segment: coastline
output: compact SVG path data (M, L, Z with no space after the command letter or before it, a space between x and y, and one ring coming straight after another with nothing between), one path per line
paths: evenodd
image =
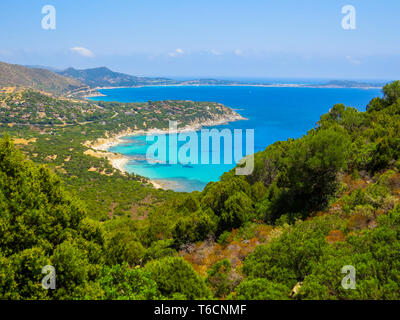
M100 146L101 147L97 149L93 147L92 148L85 151L84 154L100 158L104 158L107 159L114 168L120 171L124 174L129 172L125 169L126 164L129 162L130 158L119 153L117 153L109 152ZM154 188L158 189L162 189L163 187L162 185L150 179L146 178L146 181L150 182L153 186ZM95 167L93 170L88 169L91 171L96 171ZM97 151L93 151L92 149L96 150Z
M179 84L158 84L130 86L113 86L97 87L90 90L95 92L84 94L82 97L89 100L92 98L107 96L99 91L100 90L124 89L131 88L159 87L194 87L211 86L234 87L254 87L277 88L303 88L326 89L349 89L372 90L380 90L384 87L380 86L355 86L351 87L336 85L301 84L278 84L280 83L272 84L243 83L221 84L207 84L183 83Z
M383 88L380 86L359 86L349 87L337 85L332 85L294 84L259 84L245 83L241 84L237 83L229 84L187 84L184 83L180 84L163 84L149 85L127 86L116 86L112 87L108 86L104 87L97 87L93 90L107 90L116 89L133 88L156 87L180 87L184 86L189 87L214 86L239 87L260 87L283 88L317 88L324 89L322 88L331 89L355 89L374 90L378 90ZM99 96L107 96L99 92L99 95L88 95L84 97L88 97L87 98Z
M92 156L106 158L114 168L124 173L128 172L125 167L127 163L132 159L120 153L109 152L110 148L124 142L123 137L153 134L162 134L186 132L191 132L200 130L204 127L209 127L221 125L236 121L248 120L235 112L233 114L215 119L202 122L198 120L192 122L184 127L171 131L167 128L160 129L156 128L152 128L145 130L141 129L137 130L128 129L108 137L108 133L106 133L106 138L99 138L94 141L87 141L82 144L89 149L83 153ZM165 189L165 185L145 177L143 177L157 189Z

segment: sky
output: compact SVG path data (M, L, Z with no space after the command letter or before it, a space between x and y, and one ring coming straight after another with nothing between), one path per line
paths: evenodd
M400 0L245 0L112 0L0 0L0 61L28 65L43 65L63 69L68 67L87 68L106 66L115 71L144 76L237 78L310 78L333 79L376 79L389 80L400 79L400 44L398 31L400 27ZM54 30L47 30L42 28L42 20L46 15L41 12L44 5L52 5L56 10ZM344 29L341 22L346 15L341 12L345 5L352 5L355 10L355 29Z

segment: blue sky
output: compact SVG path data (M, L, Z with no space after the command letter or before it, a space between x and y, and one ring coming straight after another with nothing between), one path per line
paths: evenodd
M400 28L400 1L396 0L300 0L245 0L195 0L78 0L0 0L0 60L12 63L56 66L61 69L70 66L78 68L106 66L114 70L137 75L194 77L317 78L364 79L383 79L387 80L400 78L400 44L398 32ZM49 4L56 8L56 30L45 30L41 28L42 7ZM349 4L356 8L356 30L345 30L341 27L342 7Z

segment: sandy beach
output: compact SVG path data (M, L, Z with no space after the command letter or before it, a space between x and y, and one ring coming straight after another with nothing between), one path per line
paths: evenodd
M125 166L129 160L128 158L124 157L120 159L115 159L111 160L113 167L121 171L122 172L127 172L125 168Z
M244 120L248 120L237 113L229 116L220 118L222 119L205 121L201 122L197 121L192 122L191 124L184 127L176 130L169 131L169 128L162 129L152 128L145 130L125 130L111 137L107 138L100 138L95 141L87 141L83 144L88 147L96 150L107 151L112 147L119 144L125 142L121 139L122 137L143 135L152 134L166 134L171 133L190 132L197 131L205 127L209 127L221 125L226 124L230 122Z

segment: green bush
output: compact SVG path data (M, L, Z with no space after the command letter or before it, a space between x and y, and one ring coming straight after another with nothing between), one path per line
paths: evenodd
M186 262L182 257L166 257L159 260L155 260L150 262L145 266L145 270L151 274L151 278L156 282L159 290L165 297L170 298L175 294L181 294L187 299L206 299L210 297L210 292L205 283L204 279L199 276L193 269L191 265Z
M253 279L251 280L246 280L237 286L234 293L229 297L235 300L289 300L290 289L284 285L272 282L265 279Z

